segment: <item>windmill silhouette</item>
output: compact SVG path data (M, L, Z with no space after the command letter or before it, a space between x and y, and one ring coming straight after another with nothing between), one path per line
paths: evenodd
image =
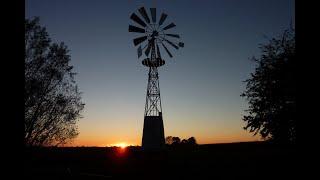
M175 42L173 40L179 40L180 36L176 34L167 33L168 30L176 26L173 22L164 26L164 23L168 15L163 12L157 24L156 8L150 8L151 21L145 8L141 6L136 13L132 13L130 17L139 27L131 25L129 25L129 32L140 33L144 35L133 39L134 46L139 46L137 50L138 58L142 56L144 51L145 57L142 61L143 65L149 68L147 90L144 117L144 123L142 141L142 149L162 149L165 144L164 131L160 93L158 67L165 65L165 60L162 59L159 45L161 45L171 59L173 57L166 45L167 44L178 50L180 47L184 47L184 42ZM142 19L137 15L141 14Z

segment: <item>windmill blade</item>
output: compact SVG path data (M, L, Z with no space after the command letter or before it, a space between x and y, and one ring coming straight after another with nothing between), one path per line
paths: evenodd
M149 41L148 46L145 52L145 55L148 56L150 52L152 44L151 41Z
M161 58L160 48L159 48L158 44L156 45L157 49L157 54L158 58Z
M180 36L176 34L165 34L165 35L177 38L180 38Z
M145 29L140 28L135 26L129 25L129 32L134 32L145 33Z
M150 8L151 15L153 23L156 23L156 8Z
M173 56L172 55L165 45L162 43L162 45L168 54L172 59Z
M138 58L140 58L142 54L142 51L141 44L137 50L138 56Z
M160 18L159 25L159 26L162 25L166 18L167 18L167 14L163 13L162 13Z
M145 22L140 19L135 13L132 13L132 15L130 17L132 20L144 27L146 27L146 26Z
M170 23L170 24L163 28L163 30L166 30L172 28L176 26L174 23Z
M133 41L135 46L136 46L141 43L145 41L147 38L147 36L143 36L141 37L135 38Z
M150 23L150 20L144 7L141 7L139 10L140 13L147 23Z
M180 49L179 48L177 45L170 41L166 39L163 39L176 49Z

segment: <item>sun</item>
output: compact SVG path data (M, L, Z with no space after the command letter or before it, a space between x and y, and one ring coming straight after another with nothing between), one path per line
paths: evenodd
M125 149L128 145L125 143L119 143L114 145L117 146L121 148L121 149Z

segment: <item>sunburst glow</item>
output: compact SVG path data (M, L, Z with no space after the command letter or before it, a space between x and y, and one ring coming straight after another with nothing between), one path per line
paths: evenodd
M124 149L129 145L123 142L122 143L118 143L113 145L114 146L119 147L123 149Z

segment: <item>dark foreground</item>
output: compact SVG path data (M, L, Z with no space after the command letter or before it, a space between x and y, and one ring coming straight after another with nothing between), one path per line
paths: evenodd
M136 179L170 179L174 177L176 179L233 179L244 178L255 179L266 178L275 179L280 176L283 177L295 177L297 164L296 159L296 149L293 147L284 147L261 143L234 143L232 144L220 144L202 145L192 148L183 147L177 148L167 148L167 150L162 152L143 152L140 147L129 147L125 149L117 148L104 148L88 147L66 148L53 148L27 149L25 163L25 176L29 179L115 179L123 178Z

